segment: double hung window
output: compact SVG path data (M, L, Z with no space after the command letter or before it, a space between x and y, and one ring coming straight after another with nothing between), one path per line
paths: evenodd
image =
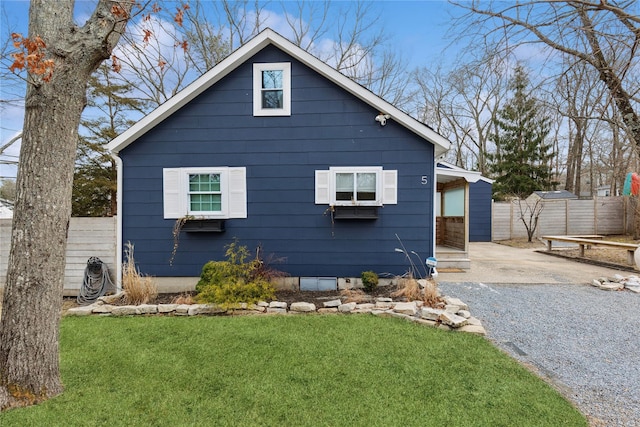
M246 167L195 167L193 168L163 168L163 195L164 219L176 219L188 216L198 219L216 219L247 218L246 193Z
M290 115L291 94L291 63L255 63L253 66L253 90L254 94L253 103L254 116L286 116Z
M335 174L336 184L336 194L335 192L336 201L349 201L353 203L375 201L377 190L377 172L338 172Z
M191 214L200 213L222 213L221 173L196 173L188 175L189 185L188 193L189 203L189 211Z

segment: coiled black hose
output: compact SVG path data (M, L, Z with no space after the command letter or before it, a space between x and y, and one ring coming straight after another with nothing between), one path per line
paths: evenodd
M113 284L109 275L108 267L97 257L91 257L87 262L87 266L85 267L83 283L78 294L77 299L78 304L83 305L87 305L92 303L105 294L109 290L113 289Z

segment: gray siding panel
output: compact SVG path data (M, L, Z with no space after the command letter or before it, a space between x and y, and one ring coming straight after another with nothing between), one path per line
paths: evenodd
M266 257L270 254L286 261L273 266L295 276L359 276L364 269L383 273L402 274L409 268L402 255L393 251L398 246L397 233L408 250L414 250L424 257L432 255L432 207L433 146L390 120L383 128L374 119L378 112L275 48L267 48L120 153L124 164L123 221L123 240L135 244L136 260L143 273L158 276L198 276L203 264L212 259L224 259L224 247L235 239L253 251L260 245ZM181 233L177 253L172 267L168 262L173 246L172 229L175 221L162 218L162 167L245 166L247 174L248 218L226 220L224 233ZM327 169L331 166L377 166L398 170L398 204L382 207L376 220L332 220L327 205L314 205L315 170ZM292 62L292 113L290 117L252 117L252 66L254 62ZM422 175L430 176L429 185L421 185Z

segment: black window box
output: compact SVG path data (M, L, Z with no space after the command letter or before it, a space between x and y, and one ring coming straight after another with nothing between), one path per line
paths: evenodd
M378 206L335 206L334 209L333 217L335 220L342 219L378 219Z
M208 220L190 220L186 221L181 229L187 232L224 232L225 228L225 221L220 219L210 219Z

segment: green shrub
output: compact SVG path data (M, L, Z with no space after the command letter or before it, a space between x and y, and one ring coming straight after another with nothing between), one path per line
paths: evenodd
M275 288L270 279L284 274L265 266L263 261L259 258L260 250L256 250L256 258L248 262L249 250L236 241L226 246L226 261L209 261L203 267L200 278L196 286L197 295L196 300L203 303L214 303L226 308L235 308L241 303L255 303L261 300L267 300L275 298Z
M379 277L375 272L371 271L363 271L361 274L361 278L364 289L368 292L373 291L378 285Z
M241 265L233 264L228 261L209 261L204 265L198 282L196 285L196 292L201 293L204 287L214 285L219 286L241 276L242 274Z

